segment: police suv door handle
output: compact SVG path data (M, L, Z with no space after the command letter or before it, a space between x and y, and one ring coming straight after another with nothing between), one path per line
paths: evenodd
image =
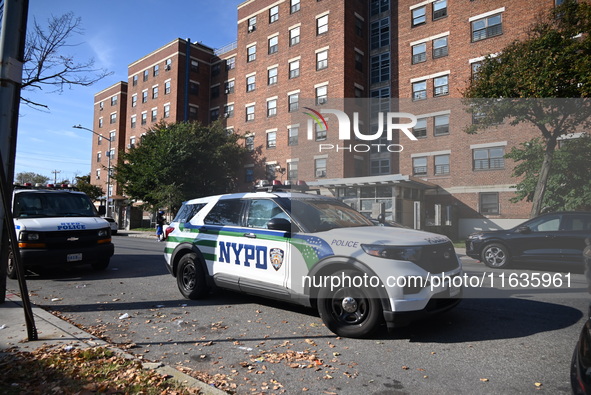
M244 233L243 236L249 238L257 238L256 234L252 233Z

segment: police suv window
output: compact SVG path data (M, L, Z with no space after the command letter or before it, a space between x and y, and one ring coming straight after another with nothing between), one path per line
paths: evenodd
M240 215L243 201L236 199L219 200L204 219L204 223L210 225L239 226L240 224Z
M247 226L257 228L267 228L267 222L273 218L283 218L288 219L287 215L284 212L273 200L267 199L256 199L251 201L248 211Z
M183 205L175 217L174 222L181 223L189 222L206 204L204 203L200 203L198 204L187 204Z

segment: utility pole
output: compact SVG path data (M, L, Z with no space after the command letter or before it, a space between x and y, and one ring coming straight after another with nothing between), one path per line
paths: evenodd
M57 174L62 172L58 170L54 170L50 172L54 174L54 185L57 184Z

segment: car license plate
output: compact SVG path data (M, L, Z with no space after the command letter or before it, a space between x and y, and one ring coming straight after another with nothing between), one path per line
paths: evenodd
M68 254L67 257L67 262L71 262L80 261L82 260L82 253L78 253L74 254Z

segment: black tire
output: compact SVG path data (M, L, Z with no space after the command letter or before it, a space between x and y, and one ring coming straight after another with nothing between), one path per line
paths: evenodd
M109 266L110 262L110 258L107 258L107 259L96 262L91 264L92 269L96 271L100 271L104 270Z
M379 326L383 319L381 303L374 289L343 286L335 287L332 291L329 283L328 286L320 288L318 294L317 307L319 314L327 328L339 336L355 338L362 338L367 337L373 333ZM333 275L354 277L363 275L356 271L335 272Z
M481 259L483 263L487 266L491 268L500 269L509 267L511 260L510 255L506 247L499 243L491 243L484 247L481 253Z
M208 294L208 290L203 266L195 253L189 253L180 258L176 273L177 285L182 295L187 299L196 300L204 298Z
M7 269L7 277L11 279L17 279L18 276L14 258L12 251L9 251Z

